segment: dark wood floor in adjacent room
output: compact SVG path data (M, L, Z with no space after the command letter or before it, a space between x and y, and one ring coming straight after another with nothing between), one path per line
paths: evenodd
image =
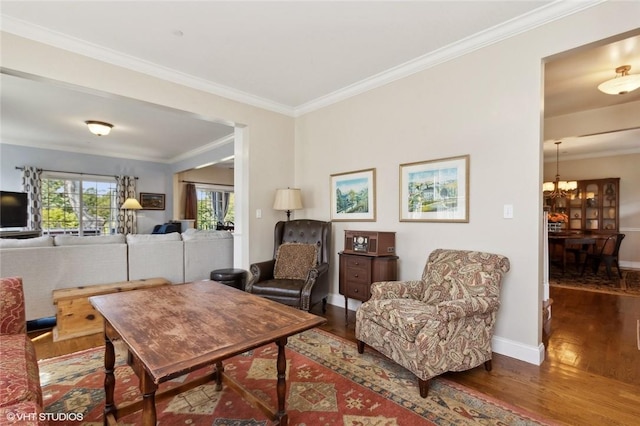
M481 367L466 372L446 374L448 378L493 397L542 415L562 424L583 426L590 425L640 425L640 350L639 346L640 297L622 296L567 289L551 288L551 296L554 301L552 309L551 333L545 361L540 367L494 353L493 370L489 373ZM48 358L103 344L102 335L97 335L57 342L52 342L52 332L31 333L39 358ZM349 313L349 324L345 325L343 308L328 305L326 315L328 322L321 328L354 342L354 312Z

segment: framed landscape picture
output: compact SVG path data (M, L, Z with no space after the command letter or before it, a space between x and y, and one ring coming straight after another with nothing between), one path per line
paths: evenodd
M331 221L376 221L375 198L375 168L330 175L330 182L331 206Z
M140 204L144 210L165 210L165 194L153 193L140 193Z
M469 155L420 162L400 164L400 201L400 221L447 222L469 222Z

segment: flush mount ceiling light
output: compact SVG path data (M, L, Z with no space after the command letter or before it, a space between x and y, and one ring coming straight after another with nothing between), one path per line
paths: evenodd
M640 74L629 75L628 73L631 68L630 64L617 67L615 70L617 76L610 80L601 83L598 87L599 90L607 94L614 95L619 95L628 93L639 88L640 86Z
M108 135L114 126L112 124L104 122L91 120L89 121L85 121L85 123L88 127L91 133L96 134L94 135L101 136Z

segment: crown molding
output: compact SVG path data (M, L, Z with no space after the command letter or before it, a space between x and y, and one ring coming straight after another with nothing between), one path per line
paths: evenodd
M282 104L162 66L57 32L5 15L1 15L3 31L121 67L250 105L293 117L297 117L435 66L508 38L589 8L607 0L562 1L557 0L535 10L480 32L430 53L385 71L306 103L295 107Z
M565 1L557 0L547 5L475 34L427 54L409 61L356 83L296 107L293 116L297 117L384 85L438 65L508 38L600 4L608 0Z
M124 154L119 152L107 150L97 153L95 148L84 148L60 144L55 145L28 141L28 142L20 140L1 140L0 144L20 146L24 147L73 153L76 154L84 154L88 155L142 161L157 163L168 164L173 163L170 159L159 157L131 154Z
M231 134L223 137L199 147L181 154L170 159L169 163L173 164L174 163L185 160L190 158L221 147L234 142L235 138L235 133Z

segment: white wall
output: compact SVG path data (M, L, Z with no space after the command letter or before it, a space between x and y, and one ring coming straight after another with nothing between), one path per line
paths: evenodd
M604 4L546 25L358 96L305 115L296 121L296 184L307 196L304 213L306 217L329 218L329 174L375 167L377 174L377 222L334 223L334 254L343 248L344 229L367 229L396 232L397 253L400 257L400 279L419 278L429 252L438 247L476 249L500 253L510 257L512 268L504 283L494 351L537 363L543 356L541 349L542 247L542 205L541 201L542 163L541 147L543 75L541 62L545 57L633 29L640 14L640 3L616 3ZM398 222L399 164L455 156L470 153L470 220L469 224ZM333 254L333 294L338 295L338 256ZM502 219L504 204L514 205L514 219ZM337 295L332 302L341 304L343 299Z

